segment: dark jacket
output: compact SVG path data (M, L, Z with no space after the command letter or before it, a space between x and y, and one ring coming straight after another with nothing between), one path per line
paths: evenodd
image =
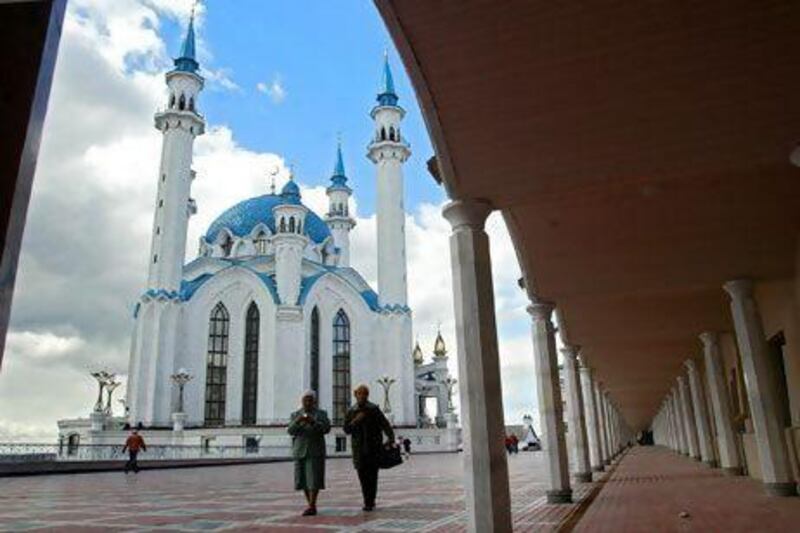
M307 413L302 409L291 414L291 420L287 428L287 432L293 437L292 442L292 451L294 459L303 459L307 457L326 457L326 449L325 436L330 430L330 423L326 411L319 409L315 409L309 412L314 421L313 423L306 423L302 421L302 416Z
M377 466L379 454L383 445L383 434L385 433L391 443L396 439L391 425L378 406L368 401L363 408L356 404L349 409L346 415L343 428L346 434L351 435L353 460L356 469L369 465ZM363 411L366 416L357 422L353 422L357 414Z

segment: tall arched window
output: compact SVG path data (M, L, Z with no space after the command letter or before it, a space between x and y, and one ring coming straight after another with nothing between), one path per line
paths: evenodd
M179 106L178 104L179 110L184 110L186 106L186 102L185 95L182 94L179 99Z
M242 425L255 425L256 421L257 388L258 378L258 357L260 314L256 303L252 302L248 309L246 318L244 356L243 365L244 369L243 382L242 411Z
M344 310L339 309L333 323L333 424L342 425L348 408L350 404L350 322Z
M268 241L266 233L263 232L259 233L254 242L256 251L257 254L261 255L265 255L267 252L267 245Z
M310 332L310 388L317 393L319 393L319 371L320 349L320 325L318 308L315 306L312 311L311 315Z
M227 362L229 331L229 314L224 305L220 302L213 308L210 317L206 374L205 407L205 426L219 426L224 425L225 417L225 408L227 373Z

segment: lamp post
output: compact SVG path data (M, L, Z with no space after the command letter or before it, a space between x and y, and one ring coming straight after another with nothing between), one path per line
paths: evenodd
M389 392L391 387L396 381L395 379L385 375L375 381L382 386L384 393L384 404L383 409L385 414L389 415L391 412L391 406L389 396Z
M105 413L110 416L112 413L112 396L115 389L121 385L121 382L115 381L113 376L105 383L105 387L107 392L107 401L105 409Z
M449 376L440 382L447 388L447 400L448 398L447 407L447 413L454 413L453 396L454 389L458 381L458 380Z
M178 385L179 390L178 407L177 412L183 413L184 407L184 389L186 384L194 378L186 369L182 368L178 370L178 372L170 376L173 382Z
M114 375L104 370L100 370L91 373L91 376L97 380L99 387L98 393L98 397L93 410L97 413L103 413L103 391L105 387L109 380L113 380Z

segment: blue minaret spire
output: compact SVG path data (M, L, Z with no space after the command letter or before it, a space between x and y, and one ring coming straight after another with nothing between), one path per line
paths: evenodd
M336 160L335 166L331 178L331 188L343 188L348 189L346 176L342 153L341 141L338 141L337 145Z
M196 73L199 68L199 64L196 60L195 49L195 33L194 28L195 6L193 6L186 35L182 44L180 56L174 60L175 70L185 72Z
M376 98L380 106L396 106L398 101L398 97L395 91L392 73L390 68L388 56L388 50L384 55L384 62L383 77L381 91Z

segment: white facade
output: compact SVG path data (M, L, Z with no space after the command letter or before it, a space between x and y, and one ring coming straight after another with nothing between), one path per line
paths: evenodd
M377 168L379 293L375 292L350 265L349 233L356 223L349 215L350 191L339 151L328 194L331 205L324 219L303 205L299 188L291 179L278 195L274 192L242 201L218 216L201 239L198 257L184 266L187 221L195 206L190 196L193 137L203 133L204 121L195 107L203 83L194 60L193 30L191 25L182 56L167 77L169 103L166 110L156 115L156 125L164 137L147 289L136 308L130 360L127 399L129 423L147 428L169 428L178 405L177 390L169 377L184 368L195 377L185 386L184 405L186 431L196 428L251 428L285 424L304 389L317 389L320 407L328 411L335 423L340 422L356 384L365 383L373 387L373 399L380 404L383 392L375 381L386 375L396 380L390 391L391 415L396 426L416 426L415 375L411 352L412 318L407 303L402 165L411 153L399 134L402 116L386 65L388 80L372 114L378 131L368 153Z

